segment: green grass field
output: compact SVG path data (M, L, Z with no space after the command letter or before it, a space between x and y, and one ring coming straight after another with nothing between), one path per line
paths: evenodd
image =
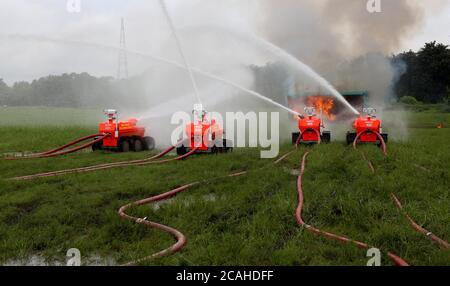
M132 214L175 227L187 236L188 244L181 252L165 258L146 262L147 265L367 265L366 251L319 237L298 227L293 216L297 201L296 178L288 170L297 169L304 150L301 149L278 167L273 167L272 160L261 160L257 149L237 149L231 154L212 156L196 156L185 161L153 166L123 168L23 182L12 182L5 179L15 176L87 165L147 157L146 153L135 154L89 153L73 154L58 158L20 161L0 161L0 264L25 263L33 256L43 257L50 263L57 261L64 263L67 249L80 248L83 261L95 257L112 260L119 264L145 256L166 248L175 241L170 235L122 220L117 214L119 207L127 203L167 191L173 188L193 181L223 176L234 171L249 170L248 176L220 180L194 188L158 206L145 206L131 210ZM394 193L401 199L405 208L417 222L446 240L450 240L450 150L450 114L430 110L408 113L408 141L388 143L389 155L386 159L375 146L365 146L361 148L374 163L377 173L373 175L359 153L341 142L312 147L305 176L305 203L304 218L306 222L319 228L347 236L393 252L415 265L450 265L450 250L442 250L413 229L391 201L389 194ZM58 119L58 114L63 117L67 112L47 110L45 118L38 122L39 112L32 108L24 111L0 110L0 153L16 151L42 151L65 143L71 139L95 132L95 126L86 125L82 114L76 126L71 126ZM445 125L445 129L434 128L441 121ZM385 254L382 265L391 265ZM282 153L291 149L291 145L284 145ZM20 120L23 114L30 116L25 122Z

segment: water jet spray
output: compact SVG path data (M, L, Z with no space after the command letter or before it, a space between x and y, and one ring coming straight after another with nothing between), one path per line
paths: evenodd
M198 91L197 84L187 58L184 53L180 38L174 25L164 0L160 0L160 4L171 29L173 35L176 41L179 52L183 59L185 67L188 72L198 103L194 105L193 115L195 120L187 125L185 131L188 139L184 140L182 144L177 147L177 154L182 156L190 152L205 153L227 152L232 149L232 143L229 141L223 138L223 129L217 124L215 119L209 119L207 111L203 108Z
M197 84L190 65L188 60L184 52L182 45L181 40L179 37L175 27L164 0L160 0L160 3L162 10L169 25L176 42L178 50L183 60L184 64L185 67L189 75L194 91L198 104L202 103L200 98L198 89Z
M202 70L194 67L191 67L192 71L207 78L220 82L237 89L245 93L282 109L294 115L300 115L299 113L257 92L241 86L231 81L214 74ZM15 39L24 40L41 41L62 44L84 46L113 51L119 51L124 49L114 46L101 44L81 41L68 40L64 39L52 38L44 36L28 35L0 35L0 38L5 37L8 39ZM186 70L185 66L175 61L170 60L157 56L148 54L135 50L131 50L127 48L126 53L143 58L148 60L149 59L170 65L180 69Z

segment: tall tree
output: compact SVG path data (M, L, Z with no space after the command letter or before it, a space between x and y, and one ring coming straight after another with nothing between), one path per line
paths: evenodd
M0 78L0 105L4 105L6 104L11 92L11 90L7 84Z
M450 87L450 51L449 46L432 42L427 44L417 53L411 52L403 53L393 57L394 64L403 62L407 66L407 70L400 78L395 88L399 96L412 96L417 99L426 103L434 103L443 102L448 95L448 91Z

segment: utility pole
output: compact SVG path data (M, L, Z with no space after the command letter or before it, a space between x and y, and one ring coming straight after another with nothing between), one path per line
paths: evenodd
M127 79L128 77L128 65L126 48L125 27L124 20L122 17L121 22L120 42L120 46L118 58L118 64L117 79Z

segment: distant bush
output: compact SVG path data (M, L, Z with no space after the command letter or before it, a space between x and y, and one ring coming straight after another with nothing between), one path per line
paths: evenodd
M442 110L444 112L450 113L450 87L447 87L447 91L448 95L444 98L444 102Z
M403 96L402 98L401 96L400 103L405 104L412 105L416 105L420 103L417 99L411 96Z

